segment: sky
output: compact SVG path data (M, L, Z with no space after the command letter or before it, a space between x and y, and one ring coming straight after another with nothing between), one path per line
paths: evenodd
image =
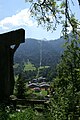
M37 23L37 21L33 21L30 17L29 6L29 4L24 1L26 0L0 0L0 34L3 33L7 32L21 28L24 28L25 30L25 38L33 38L41 40L51 40L58 39L60 37L61 33L61 26L58 26L57 30L52 33L51 31L47 32L46 29L45 29L40 26L38 28ZM72 5L72 2L71 4L73 12L75 12L76 17L80 20L80 16L79 13L80 15L79 11L80 13L80 8L79 8L77 0L73 0L73 1L75 4L75 6Z

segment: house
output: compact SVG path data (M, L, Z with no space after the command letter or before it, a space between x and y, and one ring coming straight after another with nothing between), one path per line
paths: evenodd
M36 83L31 83L29 84L28 85L29 88L35 88L40 86Z
M35 92L40 92L40 90L41 92L40 87L36 87L34 88Z
M43 89L48 90L50 87L50 85L46 83L42 84L40 84L40 88Z
M34 79L30 82L35 83L39 82L38 81L37 79Z
M50 85L47 83L46 82L46 78L42 77L37 78L39 79L33 79L33 80L29 82L28 87L33 90L38 91L42 90L43 89L47 91L50 89Z

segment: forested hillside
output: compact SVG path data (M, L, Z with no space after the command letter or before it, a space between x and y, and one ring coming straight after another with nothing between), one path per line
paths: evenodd
M64 39L62 38L56 40L44 41L29 38L27 39L26 39L24 44L21 45L15 54L15 62L20 63L25 62L29 61L28 60L36 66L39 66L40 62L42 63L40 64L45 66L46 65L50 66L55 65L57 64L60 58L61 54L63 50L63 46L62 48L64 41Z

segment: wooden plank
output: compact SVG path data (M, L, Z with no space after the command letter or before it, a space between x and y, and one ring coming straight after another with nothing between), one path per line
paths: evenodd
M14 30L16 31L11 31L6 33L0 34L0 44L13 45L23 43L25 40L25 30L21 28L22 29Z
M0 101L2 98L3 100L5 96L5 99L8 95L9 88L9 84L8 73L9 75L8 65L7 60L8 62L8 55L7 48L0 44Z
M19 105L26 106L31 106L35 108L36 110L35 106L36 104L39 105L43 105L46 109L48 105L49 105L50 101L44 100L31 100L23 99L19 99L15 98L17 99L10 99L10 101L8 101L10 105L11 103L13 105L15 110L16 110L17 106L19 107Z
M33 105L34 104L44 104L42 105L46 104L47 100L33 100L21 99L13 99L10 101L16 101L16 104L28 105L26 104L30 105L28 104L32 105L31 104Z

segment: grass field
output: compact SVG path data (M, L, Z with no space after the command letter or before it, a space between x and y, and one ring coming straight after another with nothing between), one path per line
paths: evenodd
M47 97L47 91L43 90L39 91L41 92L37 92L34 90L30 90L30 88L27 92L27 96L28 94L27 98L35 99L39 99L42 98L43 99L46 95ZM32 96L33 96L33 97L32 98Z
M35 68L34 64L32 64L29 60L28 63L24 63L24 71L31 71L36 70L36 66ZM42 69L46 69L50 67L51 66L43 66L39 67L40 71Z
M29 62L28 63L24 63L24 71L31 71L36 70L36 67L34 66L35 65Z

